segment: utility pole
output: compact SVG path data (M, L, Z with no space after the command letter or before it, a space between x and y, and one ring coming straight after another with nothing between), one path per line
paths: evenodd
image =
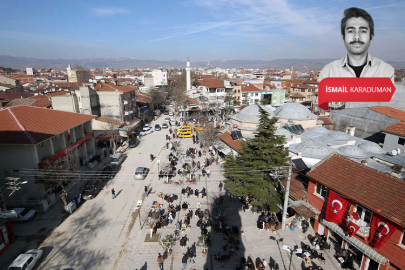
M286 187L284 202L283 212L282 219L282 230L285 230L286 221L286 217L288 205L289 198L290 184L292 169L292 165L290 165L288 169L288 175Z

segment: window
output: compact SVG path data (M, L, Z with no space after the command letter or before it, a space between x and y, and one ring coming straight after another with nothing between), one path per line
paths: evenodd
M372 217L372 213L368 210L361 206L357 205L356 206L356 212L359 216L359 220L360 224L358 225L365 227L363 226L369 227L371 223Z
M398 138L398 144L403 145L405 145L405 139L403 138Z
M324 186L318 183L316 183L316 194L320 195L321 197L326 198L327 192L327 188Z

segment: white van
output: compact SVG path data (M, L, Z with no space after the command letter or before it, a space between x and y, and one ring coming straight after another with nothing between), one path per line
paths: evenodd
M109 163L112 165L120 166L124 160L124 154L121 152L117 152L113 157L111 162Z

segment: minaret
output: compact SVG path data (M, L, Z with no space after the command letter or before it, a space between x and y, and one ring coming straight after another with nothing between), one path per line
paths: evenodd
M190 63L189 57L187 57L186 72L186 78L187 82L186 87L186 91L191 90L191 77L190 70L191 72Z

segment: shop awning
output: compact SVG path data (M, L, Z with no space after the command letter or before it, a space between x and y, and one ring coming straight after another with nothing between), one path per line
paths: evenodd
M99 140L110 140L111 138L111 136L107 134L101 134L97 136L96 139Z
M227 155L231 153L232 153L232 149L224 143L221 141L214 143L214 147L217 148L215 149L221 152L225 155Z
M354 237L351 237L347 236L343 229L336 224L322 219L321 222L322 225L326 226L330 229L336 233L344 240L355 247L357 249L370 258L375 261L381 264L385 264L388 260L383 256L370 247L359 240L353 236Z
M319 211L314 207L307 202L303 201L292 201L290 207L295 211L301 216L307 219L312 218L319 215L320 211Z

